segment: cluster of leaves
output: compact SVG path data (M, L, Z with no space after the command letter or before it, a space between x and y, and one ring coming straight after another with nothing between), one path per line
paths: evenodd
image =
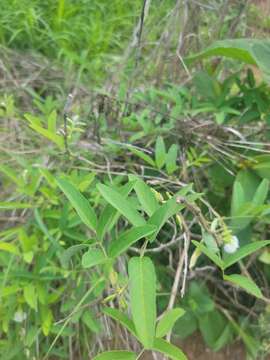
M83 358L89 355L89 338L94 342L95 335L102 336L104 317L118 321L141 344L140 351L149 350L160 352L173 359L186 359L182 351L164 339L172 330L174 335L184 338L199 328L208 346L217 351L239 334L252 356L256 357L260 346L243 318L230 315L233 305L221 306L218 292L211 292L211 282L189 281L184 299L177 295L174 309L167 306L172 284L170 267L178 263L179 259L172 255L171 250L181 246L181 238L177 240L175 234L189 233L192 243L188 249L186 244L182 248L190 259L190 272L203 265L215 265L214 283L221 283L221 288L232 297L234 286L250 294L245 301L266 301L264 291L253 281L256 271L249 270L247 258L260 250L259 267L269 265L269 208L270 158L263 143L269 135L266 131L251 140L234 140L241 132L249 124L262 124L264 130L269 120L268 108L269 90L266 85L257 85L249 70L246 77L236 74L222 80L210 71L197 73L194 78L194 87L169 86L162 90L151 89L144 93L137 93L134 100L142 99L149 105L146 109L126 112L117 124L124 135L111 128L104 115L100 116L101 154L90 153L79 147L85 123L70 117L65 135L52 99L36 102L41 114L24 114L24 126L29 126L28 134L47 141L41 152L33 158L7 154L10 164L2 164L0 169L8 195L0 204L0 209L18 223L1 231L0 253L1 279L0 308L1 332L0 352L3 359L17 359L54 356L65 359L73 342ZM206 112L215 131L221 131L221 139L212 133L211 141L201 141L207 137L195 129L203 126L198 121ZM95 359L138 359L138 352L116 350L97 355ZM5 97L0 116L6 118L18 116L12 97ZM230 242L235 235L239 240L241 248L232 254L224 252L223 245ZM233 153L219 144L234 145ZM224 159L220 160L218 151L213 153L213 145L220 150ZM269 284L269 272L265 270L265 282ZM104 167L100 159L102 155L106 160ZM114 139L106 142L106 134ZM196 128L192 131L194 118ZM141 256L132 256L136 251ZM235 130L228 134L233 125Z

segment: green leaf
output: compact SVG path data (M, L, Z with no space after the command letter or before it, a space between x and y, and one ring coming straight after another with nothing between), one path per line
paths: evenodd
M231 206L231 217L238 216L240 208L245 202L245 197L243 188L240 182L236 180L234 183L233 188L233 192Z
M270 155L261 155L254 157L254 161L255 159L256 163L253 167L254 171L256 172L256 174L263 178L270 180Z
M157 351L167 356L171 359L176 360L188 360L184 353L177 347L171 344L163 339L159 338L155 338L154 340L154 344L153 345L152 350Z
M229 267L243 258L266 246L270 244L270 240L266 240L264 241L259 241L248 244L244 246L240 247L240 249L233 254L229 255L227 255L224 261L224 269L225 269Z
M227 40L215 41L212 45L201 52L197 54L191 56L185 59L188 63L208 57L215 56L220 56L229 57L235 59L240 60L246 63L252 64L256 64L255 60L250 53L251 48L250 44L255 40L251 39L229 39Z
M108 252L110 257L116 257L123 253L124 252L133 244L139 240L145 237L154 233L156 229L156 226L149 225L145 225L143 226L135 227L122 233L117 239L112 242Z
M32 208L32 205L27 203L11 202L0 202L0 210L3 209L3 210L14 209L21 209Z
M17 246L12 243L2 242L0 242L0 251L5 251L11 253L11 254L20 255L20 252Z
M82 266L85 268L89 268L98 265L102 264L108 260L108 259L101 249L94 249L90 248L88 252L84 253L83 257L82 258Z
M254 283L254 281L248 278L241 275L235 274L231 275L224 275L224 280L228 281L240 287L249 293L259 298L263 298L262 292L261 291L258 286Z
M129 146L128 145L129 150L135 155L137 156L143 160L151 166L155 168L156 166L154 160L148 155L144 152L133 147Z
M149 225L155 225L157 229L155 233L149 238L150 242L154 241L156 237L160 230L163 226L168 220L169 218L173 216L179 212L184 208L184 204L179 204L177 203L175 198L171 198L156 210L150 218L147 223Z
M156 276L154 266L149 257L134 257L130 259L128 266L129 280L130 295L131 311L136 330L137 336L146 349L150 349L153 344L155 333L156 311Z
M216 56L222 56L230 58L239 60L249 64L257 65L260 69L265 75L267 80L269 81L269 66L270 48L270 44L269 40L251 39L246 38L244 39L230 39L218 41L214 42L211 46L199 53L189 57L184 60L189 64L195 60L199 60L207 57Z
M99 333L101 329L100 326L99 322L93 317L89 309L88 309L83 313L82 320L83 322L88 328L90 330L94 333Z
M155 158L156 164L158 168L159 169L160 169L164 166L166 159L166 150L163 138L160 135L157 139L155 147Z
M62 136L55 134L57 133L52 132L48 129L43 128L36 120L36 117L31 115L32 114L25 114L25 117L28 121L31 128L44 137L53 142L62 150L64 149L64 140Z
M143 217L142 218L136 209L135 209L127 199L111 187L105 185L99 184L97 187L99 191L106 201L108 202L115 208L135 226L140 226L145 225L145 221Z
M53 316L52 312L48 306L44 306L44 305L40 307L41 325L42 331L45 336L48 336L50 332L52 326L53 320Z
M156 332L156 337L162 337L166 335L173 327L175 323L179 318L185 314L185 310L181 308L174 308L164 313L159 321L157 325Z
M141 179L134 176L130 176L130 179L135 180L136 178L136 181L134 187L136 193L139 201L142 206L143 210L150 216L159 208L159 205L157 201L156 197L150 187L142 180Z
M127 316L117 309L107 307L102 309L103 313L115 320L117 321L127 329L133 336L137 338L137 334L136 331L135 326L132 320L127 317Z
M137 359L137 355L135 353L127 351L109 351L100 354L94 357L93 360L135 360Z
M169 175L173 173L177 168L177 164L176 164L178 152L178 147L176 144L172 144L168 151L166 158L166 169Z
M35 288L33 284L26 285L23 289L24 298L26 302L30 307L36 311L37 311L37 293Z
M269 180L265 179L263 179L256 191L253 198L252 203L255 205L259 205L257 206L264 204L265 200L266 200L269 188Z
M49 114L48 119L48 130L52 133L56 134L57 130L56 127L57 115L56 110L54 110Z
M63 178L60 178L56 179L57 183L60 188L64 193L70 202L73 207L76 211L83 222L86 225L92 230L96 230L97 224L97 219L95 213L87 199L74 187L74 185L67 180Z
M210 259L219 267L223 270L224 264L221 258L217 255L213 251L206 247L201 243L198 242L194 240L191 242L202 252Z
M108 203L105 207L100 216L97 227L97 235L99 240L102 241L103 238L106 232L110 230L117 220L120 214L112 205ZM126 198L134 186L134 181L130 181L127 183L119 189L119 193L125 198Z

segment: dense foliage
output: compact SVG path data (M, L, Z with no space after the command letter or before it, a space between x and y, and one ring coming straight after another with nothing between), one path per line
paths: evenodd
M270 46L268 40L234 39L214 41L208 46L206 28L211 29L209 22L200 22L206 10L195 4L194 10L200 8L198 28L202 29L202 50L192 54L183 49L181 79L188 77L187 81L161 81L166 72L154 58L157 74L145 60L152 56L148 45L142 46L143 15L141 2L133 1L130 8L122 1L113 1L114 8L106 2L86 1L71 2L62 0L57 2L21 1L4 1L6 6L0 17L4 85L0 96L1 140L1 197L0 264L1 268L0 313L0 359L139 359L147 349L174 359L187 359L186 355L175 343L199 331L207 347L217 351L240 338L250 358L262 358L269 352L269 289L270 275L269 192L270 170L269 138L270 108L269 70ZM153 11L149 10L149 27L160 19L181 14L178 7L163 1L159 9L154 1ZM137 19L141 19L138 39L125 64L115 57L125 46ZM112 82L97 90L88 85L90 80L100 85L107 75L102 66L112 59L119 72L110 77ZM234 6L224 19L218 33L223 36L230 19L236 19L238 7ZM165 33L156 27L149 37L154 42L163 39ZM209 18L219 22L217 14L211 10ZM174 51L174 39L167 50ZM25 60L21 50L28 51ZM11 28L11 17L16 20ZM29 50L40 53L30 55ZM50 59L48 63L40 54ZM10 48L21 49L18 53Z

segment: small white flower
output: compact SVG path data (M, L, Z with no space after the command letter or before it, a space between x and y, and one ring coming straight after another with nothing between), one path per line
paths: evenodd
M239 241L237 237L238 236L232 236L230 243L226 243L223 248L226 253L231 254L236 252L239 247Z
M13 319L15 322L19 323L23 322L26 318L27 316L25 312L21 311L16 311L18 312L15 312Z

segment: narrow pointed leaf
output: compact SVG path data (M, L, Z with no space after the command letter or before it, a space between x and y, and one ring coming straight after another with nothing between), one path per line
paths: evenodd
M143 226L135 227L129 230L122 233L118 239L114 240L109 249L109 256L112 257L116 257L123 253L124 252L133 244L139 240L154 233L156 229L156 226L149 225L145 225Z
M140 226L145 224L145 221L143 217L141 217L139 213L125 197L115 190L105 185L99 184L97 187L99 191L106 201L112 205L115 208L135 226Z
M73 207L76 211L84 224L88 226L91 230L96 230L97 224L97 219L95 213L87 199L67 180L63 178L60 178L56 179L57 183L60 188L64 193L70 202Z
M116 309L107 307L102 310L104 314L119 322L122 325L135 337L137 337L135 326L132 320L130 319L124 314L120 311Z
M148 155L144 152L133 147L129 147L129 149L132 153L140 158L150 165L150 166L155 167L155 163L153 159Z
M156 338L153 345L152 350L157 351L167 356L171 359L176 360L188 360L188 359L184 353L177 347L168 342L163 339L159 338Z
M231 216L233 217L238 215L240 209L245 202L245 196L243 188L240 182L236 180L234 183L233 188L233 192L231 206Z
M106 232L110 230L111 228L116 222L120 214L115 207L113 207L109 202L105 207L100 216L97 227L97 235L99 240L102 241L103 238ZM123 186L119 189L119 193L125 198L126 198L134 186L134 182L133 181L129 181L128 183Z
M176 164L178 152L178 148L176 144L172 144L168 151L166 158L166 169L168 173L168 174L172 174L177 168L177 164Z
M269 189L269 180L265 179L264 178L258 187L254 195L252 202L255 205L263 205L267 197L267 196Z
M128 266L131 310L132 316L135 325L137 336L146 349L150 349L153 344L155 333L156 311L156 277L154 265L149 257L133 257L129 262Z
M240 260L247 256L264 247L270 244L270 240L266 240L264 241L259 241L255 242L245 245L233 254L226 257L224 261L224 269L228 268L229 267Z
M136 181L134 187L136 193L139 201L142 206L143 210L150 216L159 208L159 205L155 196L150 187L142 180L138 178L136 178ZM131 179L134 179L135 177L132 176Z
M165 203L156 210L153 214L148 221L149 226L150 225L155 225L157 228L156 232L152 235L149 237L150 242L154 241L158 233L163 226L168 220L171 217L175 215L179 212L184 208L184 205L180 204L177 203L175 198L172 198Z
M164 337L173 327L175 323L179 318L185 314L185 310L181 308L174 308L164 313L164 314L157 324L156 333L156 337L161 338L159 337Z
M82 260L82 266L85 268L89 268L97 265L102 264L108 260L108 259L105 255L101 249L91 249L91 248L83 255Z
M262 292L261 291L254 281L244 276L238 274L235 274L231 275L224 275L224 280L228 281L240 287L246 291L247 292L258 298L263 298Z
M0 202L0 210L3 209L3 210L16 209L23 209L32 208L33 206L31 204L27 203L11 202Z
M224 263L221 258L217 255L211 250L205 246L203 244L196 241L192 241L193 244L203 253L210 259L219 267L222 269L224 268Z
M135 353L127 351L109 351L100 354L94 357L93 360L135 360L137 359L137 355Z
M166 150L163 138L160 135L157 139L155 147L155 158L156 164L158 168L159 169L160 169L164 166L166 159Z

